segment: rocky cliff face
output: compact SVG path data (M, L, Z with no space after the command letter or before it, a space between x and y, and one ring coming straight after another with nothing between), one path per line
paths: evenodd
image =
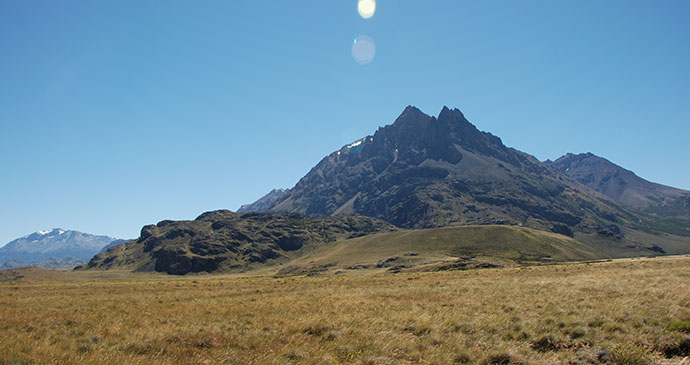
M690 191L678 189L648 181L638 176L631 171L623 168L603 158L590 153L582 154L575 154L569 153L548 164L581 183L618 201L648 213L666 216L673 216L690 217Z

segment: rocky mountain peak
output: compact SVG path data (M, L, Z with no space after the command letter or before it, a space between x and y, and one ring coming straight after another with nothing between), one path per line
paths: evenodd
M434 118L424 113L420 110L413 106L408 106L396 120L392 125L384 127L379 131L393 131L397 138L402 138L405 142L409 142L407 137L413 137L422 133L430 126L434 119Z
M453 155L448 162L456 163L459 159L457 147L461 147L473 151L485 153L494 153L496 149L504 149L505 147L499 138L479 130L465 118L464 114L458 108L450 109L445 105L437 117L430 116L413 106L408 106L392 125L381 128L374 134L373 139L378 145L387 144L392 148L400 151L400 155L405 155L405 151L410 152L416 155L423 154L431 154L430 158L435 160L442 159L447 160L440 155Z
M467 121L466 120L464 115L459 109L455 108L451 109L446 106L443 106L443 107L437 118L438 119L440 120L445 119L451 119Z
M416 107L411 105L408 105L403 111L399 117L397 118L399 119L402 117L407 117L417 115L417 116L422 115L426 115L426 114Z

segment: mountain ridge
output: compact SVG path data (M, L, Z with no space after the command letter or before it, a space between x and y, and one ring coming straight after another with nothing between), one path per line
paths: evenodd
M690 191L676 188L652 182L638 176L632 171L626 169L604 158L588 152L579 154L568 153L553 161L547 161L547 163L577 181L616 200L647 213L665 216L673 216L690 217Z
M241 206L237 211L238 213L261 212L265 212L269 210L272 206L286 194L288 189L277 188L272 190L268 193L254 202L249 204L245 204Z

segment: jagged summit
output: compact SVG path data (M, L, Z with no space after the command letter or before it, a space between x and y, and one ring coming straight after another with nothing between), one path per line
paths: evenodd
M411 105L407 105L401 114L401 116L405 115L408 113L415 113L424 114L420 109L415 106Z
M510 155L508 149L499 138L489 133L480 131L464 117L463 113L457 108L451 110L445 105L437 117L430 116L413 106L407 106L393 124L378 129L373 136L367 136L345 147L360 147L353 152L362 152L362 157L384 156L389 160L406 160L415 166L423 161L419 159L427 156L434 160L441 160L456 164L462 158L459 148L463 148L473 152L485 153L504 160L509 163L517 163L516 157Z
M464 120L466 120L464 114L457 108L455 108L451 109L446 106L443 106L443 107L437 118L438 120L443 119L447 117L451 117L453 116L458 117Z

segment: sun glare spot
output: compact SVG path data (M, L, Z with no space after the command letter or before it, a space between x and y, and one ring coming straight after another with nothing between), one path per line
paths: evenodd
M376 0L359 0L358 3L358 11L361 17L365 19L371 18L374 14L376 10Z
M374 41L371 37L364 35L360 35L354 40L352 48L352 55L356 62L360 64L366 64L370 63L373 59L375 55L376 50L376 46Z

